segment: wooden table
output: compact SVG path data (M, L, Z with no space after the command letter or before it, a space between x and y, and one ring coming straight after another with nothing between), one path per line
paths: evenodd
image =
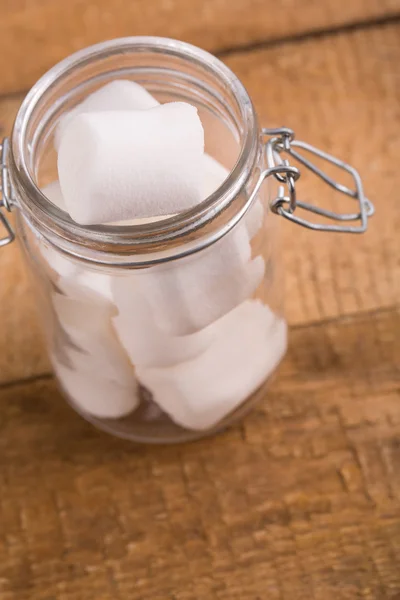
M0 134L7 134L23 94L43 71L71 51L105 38L146 33L179 37L217 52L246 84L265 126L289 125L303 138L345 158L362 170L367 192L378 208L366 236L321 235L284 223L282 252L286 270L287 313L291 327L290 350L267 397L241 424L212 439L177 447L137 447L99 433L72 412L58 395L40 339L31 292L16 243L0 251L0 600L285 600L400 599L400 134L400 0L326 0L322 1L222 0L0 0ZM312 178L303 178L303 199L314 198L321 188ZM339 206L340 201L324 189L324 203Z

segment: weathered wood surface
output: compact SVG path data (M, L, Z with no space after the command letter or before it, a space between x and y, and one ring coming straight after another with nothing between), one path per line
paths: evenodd
M15 384L2 392L0 404L0 597L4 600L114 600L118 598L137 600L312 600L399 599L400 589L400 393L400 313L394 310L337 319L329 323L293 327L290 351L266 400L238 426L210 440L173 448L138 448L95 431L61 402L52 381L46 378L30 384Z
M400 13L400 0L301 0L288 0L276 2L269 0L92 0L0 0L0 93L13 92L26 89L51 66L69 54L88 45L116 37L136 35L155 35L182 39L213 51L330 28L377 19L385 19Z
M317 234L283 223L283 253L286 270L287 313L292 326L290 350L267 396L242 424L213 439L174 448L138 448L97 432L65 406L54 386L39 339L30 290L16 245L0 251L2 325L0 346L0 600L264 600L400 600L400 210L398 201L400 141L400 25L396 23L230 55L224 59L247 85L264 124L292 126L300 136L345 158L362 170L367 192L378 208L367 235L358 237ZM7 133L20 98L15 96L0 103L0 127ZM321 188L315 181L303 179L304 200L314 198ZM323 191L323 202L343 206L329 191ZM52 3L43 1L42 8L51 11Z

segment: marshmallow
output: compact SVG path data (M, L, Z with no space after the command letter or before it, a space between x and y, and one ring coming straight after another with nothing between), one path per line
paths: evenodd
M54 356L51 359L53 367L62 388L78 410L98 418L105 418L116 419L121 418L131 413L138 407L139 403L138 387L136 382L129 387L125 387L114 382L108 380L103 377L101 372L87 374L61 364Z
M131 362L136 366L164 367L173 365L193 358L208 348L214 337L213 330L204 330L188 336L172 336L167 334L156 325L152 311L140 291L141 276L135 272L126 276L115 278L112 283L112 291L115 303L118 310L118 315L113 317L113 324L120 340L128 355Z
M133 369L117 340L111 326L111 319L114 309L104 298L87 290L84 295L80 289L80 300L75 300L58 293L52 295L54 309L63 334L67 336L67 342L63 347L63 357L51 356L53 366L63 388L79 410L101 418L120 418L133 411L139 404L139 392Z
M81 289L84 294L86 289L91 290L99 294L103 297L109 300L112 300L111 284L112 276L102 273L90 270L89 268L84 268L80 267L73 280ZM67 290L69 286L69 282L63 280L60 284L61 289Z
M66 332L70 343L65 349L66 363L76 372L84 376L96 378L100 377L105 381L111 382L120 385L125 388L132 387L135 383L134 372L122 350L116 340L112 340L111 336L92 336L92 339L76 334L72 337L69 332ZM104 346L100 349L100 345Z
M215 340L207 350L194 359L172 367L162 368L138 367L136 371L139 380L153 395L153 399L171 418L175 423L192 430L205 430L213 427L245 401L273 372L285 353L287 342L287 330L286 323L271 312L269 308L258 300L245 302L208 328L218 331Z
M39 240L39 248L45 262L55 274L56 278L65 277L71 277L76 274L77 266L69 257L43 240Z
M171 214L190 209L201 200L200 184L202 176L201 162L204 148L204 133L196 108L186 103L174 102L143 111L117 111L83 113L72 118L63 132L58 155L58 169L61 188L69 214L76 222L86 225Z
M64 324L68 327L75 328L79 333L83 329L83 334L87 333L97 333L100 327L104 327L104 320L109 320L117 313L116 309L111 302L99 294L87 288L83 288L73 279L66 278L62 285L61 291L56 291L53 295L53 304L57 313Z
M111 276L84 268L56 249L45 243L40 243L40 249L41 253L47 265L54 271L56 279L55 283L58 289L67 295L75 299L85 295L87 290L91 290L100 294L105 298L112 300L111 289Z
M202 199L205 199L217 190L228 177L231 172L223 166L215 159L206 153L203 158L204 168L204 177L202 182L201 191ZM260 200L256 200L248 210L244 217L244 221L247 227L250 239L253 238L261 227L264 215L264 210Z
M264 218L264 208L261 201L257 198L252 204L246 213L244 217L250 239L252 239L258 232L262 226Z
M63 134L72 118L80 114L97 111L122 110L140 110L152 108L159 104L155 98L142 86L134 82L126 80L116 80L107 84L86 97L82 102L69 112L62 117L58 123L55 132L55 146L58 151Z
M218 189L229 175L229 171L215 159L208 154L204 154L203 161L203 165L204 175L201 184L201 198L204 200Z
M200 196L201 200L205 199L218 189L229 175L229 171L212 157L210 155L204 154L202 161L202 166L203 176L200 182ZM145 219L138 219L126 221L119 221L112 224L116 225L137 225L144 224L167 218L167 217L173 215L164 215Z
M53 305L61 327L66 334L73 347L65 349L71 364L80 373L91 374L95 377L99 372L103 378L115 382L125 387L131 386L134 381L133 370L124 351L116 338L110 319L115 312L113 305L106 301L100 296L92 292L87 292L86 297L81 296L80 300L73 299L58 293L53 293Z
M201 182L201 198L205 199L218 189L229 175L229 170L209 155L205 154L203 158L204 168L204 175ZM249 233L250 239L252 239L261 226L264 214L264 210L261 203L258 199L245 215L245 219ZM52 203L62 210L67 212L65 201L62 195L61 189L58 179L42 188L42 191ZM149 218L135 219L127 221L118 221L109 224L127 226L144 224L158 221L167 218L172 215L165 215L161 216L156 216Z
M110 223L110 225L121 226L130 226L143 225L156 222L162 220L166 219L174 215L166 215L164 216L157 216L149 218L134 219L130 220L120 221Z
M138 84L131 81L123 80L115 80L106 85L90 95L81 103L63 117L62 117L57 126L55 134L56 147L59 148L61 137L71 119L78 114L101 111L118 110L146 110L160 105L158 101L143 87ZM202 167L204 174L200 184L201 192L201 199L205 199L218 189L220 186L229 175L229 171L215 159L209 155L205 153ZM134 221L118 221L112 224L130 225L137 224L135 219Z
M70 276L74 274L76 270L76 264L66 255L59 251L42 239L39 242L40 251L45 261L52 270L59 276ZM42 193L46 196L49 201L62 210L66 211L65 203L63 198L58 180L57 180L41 188Z
M124 111L133 110L146 110L160 105L158 101L142 86L134 82L126 80L114 80L96 91L90 95L81 103L59 120L55 135L56 147L58 148L62 134L71 118L78 114L101 111L118 110ZM201 183L201 198L204 199L213 193L223 182L229 174L229 171L217 161L206 153L204 156L204 177Z
M55 181L42 188L41 189L42 193L46 196L48 200L60 209L66 212L66 207L64 199L61 190L60 185L58 180Z
M138 275L141 277L140 288L152 310L155 321L158 327L171 335L188 335L196 332L218 319L253 295L264 275L265 265L261 255L251 261L251 249L246 227L240 223L221 239L207 248L190 256L150 268Z
M57 277L57 285L60 290L70 296L73 291L73 297L78 297L81 295L79 285L82 289L84 295L87 288L99 293L106 298L111 299L111 277L103 273L92 270L83 266L79 263L46 242L41 240L39 244L40 250L43 257L48 266L54 271ZM54 182L41 190L55 204L54 198L62 198L58 182ZM65 211L60 200L58 207Z
M79 299L81 296L86 294L87 290L91 290L99 294L108 300L112 300L111 287L111 276L89 270L75 264L61 254L53 249L46 246L43 253L48 263L59 276L56 283L59 290L72 298Z

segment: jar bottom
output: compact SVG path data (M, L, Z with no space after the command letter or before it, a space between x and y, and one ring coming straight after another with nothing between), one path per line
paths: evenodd
M100 430L119 438L142 444L165 445L189 442L212 436L225 430L245 417L263 398L267 387L275 375L273 373L264 383L235 410L213 427L209 429L196 431L186 429L174 423L166 413L162 412L150 398L150 394L145 388L141 388L141 403L135 411L124 417L118 419L98 418L82 410L64 390L60 384L61 393L67 402L80 416Z

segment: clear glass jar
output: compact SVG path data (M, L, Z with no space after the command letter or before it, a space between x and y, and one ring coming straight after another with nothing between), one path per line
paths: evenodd
M228 68L212 55L182 42L158 38L124 38L89 47L64 60L43 76L28 94L16 117L7 164L17 213L17 234L34 277L49 355L60 387L71 406L99 428L134 441L157 443L187 441L215 432L242 417L265 393L266 386L286 351L287 329L283 314L282 280L276 249L277 218L271 214L267 185L259 185L267 167L264 144L252 102L242 84ZM57 179L57 157L54 148L54 131L59 118L99 87L115 79L132 79L145 87L160 102L182 100L198 107L205 132L206 152L230 171L224 183L193 210L171 217L124 226L110 225L83 227L72 221L68 214L50 202L41 189Z

